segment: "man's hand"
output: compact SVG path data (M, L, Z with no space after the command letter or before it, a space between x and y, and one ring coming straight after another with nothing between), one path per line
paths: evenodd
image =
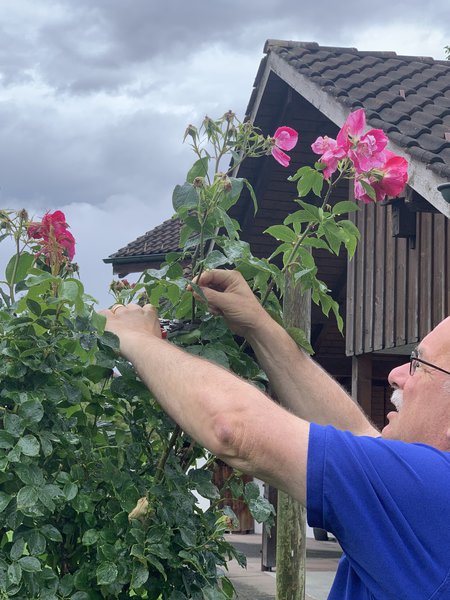
M162 335L157 312L155 308L148 304L142 307L136 304L124 305L117 304L110 309L98 311L107 318L106 329L119 337L121 354L127 359L131 359L131 354L138 344L140 339L152 337L161 338Z
M257 299L243 277L238 271L226 270L212 270L204 272L195 282L200 286L208 302L208 308L211 313L217 315L223 315L228 326L234 333L243 337L247 337L257 330L262 322L270 318ZM201 297L193 292L196 299L202 301Z

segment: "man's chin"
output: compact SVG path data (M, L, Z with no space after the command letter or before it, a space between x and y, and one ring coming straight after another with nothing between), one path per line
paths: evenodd
M395 422L398 417L398 412L390 412L387 416L388 422L382 430L381 433L382 437L388 439L396 439L397 437L395 434Z

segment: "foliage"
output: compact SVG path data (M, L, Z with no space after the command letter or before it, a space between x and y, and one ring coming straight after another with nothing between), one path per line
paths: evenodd
M245 560L222 536L237 519L212 481L213 456L197 445L164 413L136 375L131 365L118 356L118 339L104 330L104 318L97 314L71 262L75 243L61 212L45 215L41 223L30 223L25 212L0 211L1 236L13 236L16 248L0 288L0 380L0 598L89 600L134 597L152 600L225 600L234 596L233 586L223 573L227 560L234 555L242 564ZM320 248L338 255L344 247L352 257L360 233L344 215L358 208L352 201L331 204L330 195L341 180L355 178L353 155L361 162L368 152L376 170L356 173L365 200L376 197L375 187L387 176L380 158L382 135L359 137L349 128L341 133L341 142L322 139L319 146L332 151L313 166L303 166L289 179L298 187L293 212L281 223L265 231L280 243L270 258L255 258L248 244L239 238L240 224L228 214L244 191L256 212L257 200L250 182L236 174L239 166L246 159L269 155L286 167L290 157L282 151L292 149L298 139L295 130L280 126L272 137L264 135L249 122L241 123L231 111L216 120L206 117L200 128L189 125L185 135L197 157L184 182L173 190L173 207L182 225L178 252L169 253L160 268L146 271L135 285L117 281L110 287L118 303L151 301L167 324L168 337L189 352L220 364L265 390L266 377L247 350L231 334L222 318L208 314L205 303L194 300L189 285L201 300L204 293L196 282L206 268L238 267L274 317L281 322L285 277L287 271L326 313L333 312L342 330L338 304L318 277L313 251ZM243 485L238 473L225 483L236 497L243 496L256 519L270 524L274 510L253 484ZM292 328L288 331L300 346L312 351L302 331ZM194 491L212 502L205 512L198 507Z
M129 364L118 357L118 339L104 330L104 318L96 313L79 280L71 276L68 259L61 267L61 274L55 277L42 254L37 260L29 251L26 229L27 217L2 211L3 230L15 235L18 251L7 266L0 310L0 375L2 383L0 399L0 597L29 600L34 598L84 600L137 597L150 599L231 598L233 593L231 584L218 570L233 555L243 564L244 558L222 537L229 524L230 510L218 509L221 495L211 480L211 458L182 434L173 439L174 423L160 410ZM129 519L128 515L143 496L149 504L138 518ZM199 510L194 492L211 500L211 509ZM206 457L205 467L195 468L196 459ZM214 339L214 326L203 326ZM247 500L255 500L252 492Z

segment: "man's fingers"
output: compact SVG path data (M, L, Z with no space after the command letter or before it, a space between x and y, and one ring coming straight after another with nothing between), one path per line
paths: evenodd
M200 277L194 279L193 282L202 287L207 287L221 291L225 291L236 279L239 275L236 271L226 270L212 269L201 274Z

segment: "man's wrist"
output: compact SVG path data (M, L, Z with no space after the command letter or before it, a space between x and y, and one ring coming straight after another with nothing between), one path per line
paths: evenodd
M155 335L153 335L147 332L133 332L127 331L120 335L120 352L129 361L134 362L141 355L144 350L151 350L153 345L157 349L160 344L166 344L165 340Z
M262 343L266 340L270 340L276 329L280 327L272 317L263 309L255 322L255 323L245 331L245 338L250 344L250 345Z

